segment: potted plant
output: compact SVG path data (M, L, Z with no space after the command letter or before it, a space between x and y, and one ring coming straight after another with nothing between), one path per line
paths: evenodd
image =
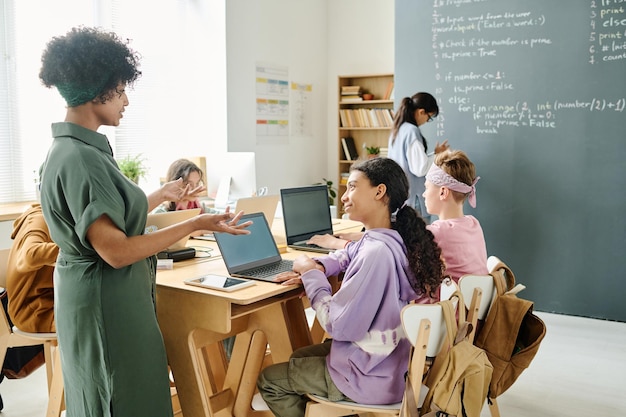
M337 213L337 208L335 204L335 199L337 196L337 189L333 185L333 181L323 178L323 182L316 184L318 185L322 184L326 185L328 193L328 201L331 213L331 217L336 217Z
M372 147L366 147L366 151L369 159L374 158L379 156L380 152L380 147L374 146L370 146Z
M144 164L145 159L141 157L141 154L133 156L129 155L122 159L117 161L120 171L129 179L137 184L140 178L145 177L147 170Z
M333 186L333 182L334 181L323 178L323 182L317 184L324 184L327 186L328 194L328 201L330 206L334 206L335 204L335 199L337 196L337 189Z

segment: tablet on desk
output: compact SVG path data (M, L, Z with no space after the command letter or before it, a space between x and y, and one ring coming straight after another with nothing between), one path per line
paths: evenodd
M231 292L250 286L254 285L254 282L246 279L210 274L198 278L185 280L185 284L216 290Z

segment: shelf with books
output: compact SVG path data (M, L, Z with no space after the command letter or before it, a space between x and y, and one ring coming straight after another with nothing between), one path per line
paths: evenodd
M388 139L393 123L394 102L393 100L394 74L382 74L350 75L338 77L338 167L339 177L337 182L340 196L345 192L347 179L350 167L355 161L367 158L366 147L378 147L385 150L388 145ZM338 205L338 216L343 215L343 205L339 200Z

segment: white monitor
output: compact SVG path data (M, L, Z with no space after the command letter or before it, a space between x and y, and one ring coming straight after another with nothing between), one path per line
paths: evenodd
M227 152L229 153L212 155L207 158L206 171L205 175L208 191L208 195L215 197L221 184L222 188L226 178L230 177L230 187L228 193L228 202L231 203L240 198L254 196L257 190L256 179L255 152Z

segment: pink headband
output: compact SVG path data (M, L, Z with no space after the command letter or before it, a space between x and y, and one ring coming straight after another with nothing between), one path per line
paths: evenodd
M472 208L476 208L476 190L475 185L480 178L479 176L475 178L471 186L468 185L457 180L447 173L434 163L433 163L426 175L426 179L437 186L445 186L451 190L467 194L469 193L468 201Z

